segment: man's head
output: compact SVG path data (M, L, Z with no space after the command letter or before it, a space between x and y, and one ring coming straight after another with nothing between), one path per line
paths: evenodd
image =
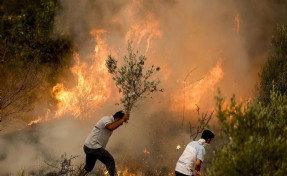
M206 143L210 143L211 139L213 139L215 137L214 133L209 130L204 130L201 137L203 139L205 139Z
M123 111L119 111L117 112L112 116L115 118L122 119L123 118L125 114L124 115Z

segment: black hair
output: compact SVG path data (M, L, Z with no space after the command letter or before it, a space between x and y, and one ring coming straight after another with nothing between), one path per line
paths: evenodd
M202 138L206 140L211 139L215 137L214 133L209 130L204 130L201 137Z
M120 118L120 119L124 117L125 114L124 114L122 110L117 112L112 116L115 118Z

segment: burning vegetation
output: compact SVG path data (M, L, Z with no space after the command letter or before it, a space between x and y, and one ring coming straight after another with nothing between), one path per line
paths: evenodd
M214 142L218 149L210 146L209 153L215 152L214 164L211 157L204 162L203 176L210 169L209 175L238 175L247 175L254 172L261 173L282 175L286 173L286 100L286 25L279 26L277 30L278 36L273 39L271 53L267 64L257 77L259 70L268 56L268 44L276 33L274 25L286 19L286 3L282 1L265 1L256 0L252 2L228 1L222 4L213 1L208 7L204 1L128 1L99 1L53 0L29 1L3 0L0 4L1 17L0 36L0 123L0 175L77 175L81 172L84 159L82 149L83 141L90 128L102 114L111 113L118 109L133 110L132 117L127 128L113 138L109 146L117 161L119 176L150 176L173 175L176 161L188 142L198 136L204 128L215 128L222 138ZM243 101L237 104L235 96L229 105L218 96L214 105L214 97L219 86L225 97L234 93ZM103 166L99 163L92 174L108 175ZM11 125L14 132L5 129L16 119L21 120L22 126ZM259 79L259 97L253 93L254 86ZM271 162L264 162L263 152ZM254 14L259 18L253 21ZM119 101L119 106L113 105ZM164 90L162 93L152 94ZM230 158L233 162L229 165Z

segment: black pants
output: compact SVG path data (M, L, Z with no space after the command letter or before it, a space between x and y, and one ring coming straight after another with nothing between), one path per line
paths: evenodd
M97 160L101 160L100 161L105 164L110 176L114 176L116 172L115 163L114 159L110 153L106 150L104 148L92 149L89 148L84 145L84 151L86 155L86 162L85 169L87 172L91 172L94 167Z
M189 176L184 174L183 174L179 172L175 171L175 176Z

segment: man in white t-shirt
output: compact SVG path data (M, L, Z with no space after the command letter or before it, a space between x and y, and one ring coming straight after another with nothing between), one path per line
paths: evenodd
M201 163L204 161L205 150L204 146L206 145L204 144L209 144L214 137L214 135L211 131L207 130L204 130L201 137L202 138L197 141L193 141L188 144L177 162L175 170L175 175L178 176L199 176L200 174Z
M87 137L84 143L84 151L86 155L86 162L84 170L85 169L86 173L91 172L94 167L97 160L99 160L103 163L105 164L110 176L112 176L116 175L116 171L114 158L112 156L105 148L111 135L113 131L123 124L123 123L128 121L129 119L129 113L123 113L122 111L118 111L112 116L105 116L100 119Z

